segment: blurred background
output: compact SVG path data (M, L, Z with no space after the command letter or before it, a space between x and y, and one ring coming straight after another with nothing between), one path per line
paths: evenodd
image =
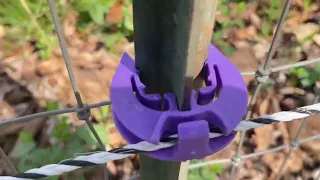
M0 121L4 121L32 113L69 107L73 107L76 103L59 47L47 0L0 0ZM81 94L86 103L95 103L109 99L109 89L112 78L121 56L126 51L134 58L132 0L56 0L57 9L63 26L63 31L68 44L68 50ZM86 152L98 150L97 143L85 125L84 121L78 121L75 113L36 119L29 123L0 127L0 145L10 157L20 172L70 158L76 153ZM220 49L242 72L253 71L263 62L269 49L274 31L284 5L284 0L219 0L215 25L211 42ZM294 0L281 33L280 44L270 65L276 66L320 58L320 0ZM315 97L315 88L320 88L320 63L273 74L270 81L264 85L254 108L253 117L312 104ZM287 143L294 138L301 121L276 124L248 131L242 153L258 152ZM315 179L320 172L320 140L314 140L302 145L300 149L294 151L284 170L284 179ZM286 154L287 150L245 160L244 165L237 175L237 179L273 179ZM91 121L108 149L124 146L126 143L114 126L111 112L108 106L92 109ZM138 157L136 155L129 158L108 163L111 179L137 179L139 171ZM228 165L216 164L189 171L190 180L213 179L225 179L230 169ZM69 179L101 179L104 170L100 166L78 170L60 177L53 177L48 179L64 180ZM319 116L312 116L302 133L301 138L320 133ZM224 150L211 156L206 157L204 161L223 158L231 158L239 141L239 136ZM4 161L0 158L0 175L11 174ZM254 76L244 76L250 92L255 85ZM196 163L203 160L195 160L190 163Z

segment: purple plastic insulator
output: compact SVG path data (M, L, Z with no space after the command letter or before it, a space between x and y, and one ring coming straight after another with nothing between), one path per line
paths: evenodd
M246 111L248 96L246 85L240 73L234 65L216 48L212 45L210 45L208 57L204 64L201 74L206 83L205 87L200 88L197 97L197 92L193 90L190 99L191 110L187 111L179 111L177 107L175 96L170 93L164 94L164 110L161 111L162 103L160 94L145 94L145 87L140 81L138 72L135 68L135 62L128 54L124 54L118 67L114 75L111 86L111 92L112 109L115 123L117 128L126 141L130 143L137 143L141 141L146 141L154 144L158 144L162 138L167 137L174 134L178 134L177 144L173 147L144 153L151 157L162 160L175 161L183 161L195 159L200 159L217 152L226 147L234 138L237 133L233 130L239 123L243 117ZM218 132L223 134L223 136L209 139L209 132Z

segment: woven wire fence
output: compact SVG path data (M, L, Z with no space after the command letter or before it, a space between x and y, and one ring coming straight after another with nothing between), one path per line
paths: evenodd
M67 45L64 38L58 16L54 0L48 0L56 32L69 77L77 103L76 107L50 111L42 112L20 117L10 120L0 122L0 127L7 126L14 124L28 122L40 117L47 117L52 115L56 115L68 113L77 113L78 120L84 120L100 145L102 150L106 151L105 146L89 120L90 114L90 109L106 105L111 105L111 101L104 101L94 104L84 104L82 100L72 68L67 49ZM230 177L230 179L234 179L236 173L240 166L242 160L264 155L270 153L280 151L289 148L289 150L284 159L277 173L276 179L281 179L282 172L288 161L291 154L300 144L320 138L320 132L316 135L304 138L300 138L301 133L307 122L307 118L304 118L300 126L294 139L291 143L282 145L268 150L247 154L241 154L240 152L242 148L245 137L245 131L240 131L240 140L234 156L228 159L220 159L193 164L189 165L189 169L194 169L199 168L213 164L222 163L232 163L232 167ZM292 68L305 66L313 63L320 62L320 58L308 60L292 64L284 65L276 67L270 67L269 64L275 51L278 38L291 4L292 0L286 0L285 5L282 11L269 51L268 51L266 60L263 66L256 71L246 72L241 73L243 76L254 75L257 82L257 84L254 90L245 115L245 121L251 117L253 107L256 102L257 96L261 88L262 84L268 80L270 74L290 69ZM0 146L0 157L5 161L7 165L13 172L18 173L13 164ZM319 95L318 93L314 103L318 103ZM107 179L107 171L105 167L105 179ZM320 179L320 172L317 178Z

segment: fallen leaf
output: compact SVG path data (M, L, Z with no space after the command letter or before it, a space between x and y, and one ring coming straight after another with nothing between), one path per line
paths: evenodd
M133 43L125 44L123 48L123 52L128 53L134 60L135 54L134 43L132 42Z
M95 54L96 53L92 53L85 51L83 52L79 52L78 56L77 56L72 59L76 59L76 61L74 61L74 64L81 68L86 69L97 69L102 67L102 66L98 59L94 58L93 59L93 54Z
M87 28L84 32L77 32L76 27L77 27L76 22L77 24L78 15L80 15L76 12L72 11L68 11L68 12L63 22L63 30L66 41L70 47L68 47L68 51L70 51L70 48L77 48L77 50L81 49L82 48L86 45L86 42L85 41L81 39L81 34L90 34L91 30L91 28ZM53 51L57 55L61 55L61 51L59 46L56 46Z
M258 62L254 55L254 53L251 48L245 48L243 49L239 49L236 51L230 56L229 55L229 59L241 72L246 71L254 71L256 70L258 66ZM254 76L243 76L244 79L247 84L253 79L254 79Z
M269 114L270 105L270 101L272 97L272 94L269 90L268 92L267 97L263 98L263 100L259 106L259 115L262 115Z
M298 6L302 8L304 8L304 5L303 0L293 0L292 5Z
M253 26L250 26L243 28L236 31L236 37L241 40L248 39L250 40L251 39L255 38L257 32L255 27Z
M131 175L134 170L133 164L131 160L129 158L125 158L127 159L124 159L124 162L122 170L123 172L121 173L124 179L128 179L132 176Z
M7 66L4 69L5 72L13 79L18 82L22 80L22 74L24 62L24 58L21 56L12 56L3 60L3 63Z
M251 45L250 45L248 41L244 40L236 40L231 43L237 48L235 49L241 49L250 48Z
M69 83L62 75L58 73L56 73L40 78L38 77L28 82L27 87L27 89L31 92L32 92L34 97L40 100L53 101L59 100L58 97L59 92L61 91L60 86L62 84L67 84Z
M277 83L282 86L285 86L287 81L287 77L285 72L279 72L279 74L276 80Z
M273 136L272 136L274 128L270 125L269 125L258 128L255 128L254 131L254 136L252 137L256 145L255 152L257 152L265 150L269 148L269 147L273 142Z
M116 128L114 127L115 128L111 128L110 131L109 140L110 138L108 146L112 147L110 148L115 148L122 147L122 146L127 144L127 143Z
M313 41L308 41L308 43L306 47L305 46L304 51L307 55L307 58L311 60L312 59L316 59L320 57L320 49L318 45L314 43L311 42Z
M320 125L319 121L320 115L314 115L307 118L307 122L305 128L303 128L301 134L299 138L301 139L316 135L320 132ZM316 155L317 154L319 154L320 150L320 141L319 139L315 139L315 140L303 143L301 146L302 147L307 150ZM291 141L295 139L297 133L300 126L302 122L301 120L296 120L287 123L287 127L289 134L290 139Z
M0 76L0 97L1 95L0 104L0 117L1 121L6 121L18 117L34 113L39 110L39 106L33 98L31 93L24 87L10 77L6 73L2 72ZM45 121L40 121L36 117L33 121L25 123L21 123L5 126L0 128L1 133L1 137L7 138L6 137L7 134L15 134L18 130L25 129L30 130L30 132L35 133L41 126L39 125ZM5 145L10 143L10 141L0 142ZM0 141L4 139L0 139Z
M232 21L231 20L231 18L230 17L223 14L222 15L221 9L220 11L218 7L216 14L215 15L215 19L216 21L221 23L226 22Z
M258 29L261 27L262 23L262 22L259 16L255 13L251 13L249 16L250 22Z
M29 56L24 60L24 65L22 66L27 67L29 68L23 68L22 71L22 79L27 80L31 79L35 77L36 77L36 71L37 55L35 54L33 54Z
M302 50L305 52L309 52L309 51L314 43L311 39L308 39L304 41L302 45ZM308 55L307 53L308 59L310 57L309 53Z
M316 24L312 23L304 23L306 24L301 24L298 26L294 28L292 32L296 35L298 41L300 42L304 40L304 39L320 30L320 26Z
M236 8L238 7L239 3L228 3L228 6L230 10L231 14L231 16L235 19L246 19L246 20L250 19L250 16L251 14L256 12L258 3L256 2L249 2L251 3L246 3L246 4L243 11L239 13L237 13Z
M260 163L256 161L249 160L245 160L243 167L240 168L243 169L247 169L244 171L240 170L239 172L238 170L238 177L237 175L236 179L243 179L258 180L267 179L267 174L268 170L267 170L266 166L264 166L260 161ZM231 179L229 178L223 178L226 179Z
M303 167L303 162L305 158L303 151L299 150L295 150L297 151L293 151L290 156L289 160L288 160L286 165L288 170L288 171L292 172L296 172L300 171Z
M8 103L4 101L0 101L0 116L1 120L6 120L14 118L16 115L14 108L8 104Z
M266 154L262 157L262 161L266 164L268 165L271 170L272 171L270 177L269 175L269 179L275 179L276 174L280 168L281 165L283 161L285 156L284 153L280 152L276 152L274 153L270 153ZM283 171L282 169L282 173L286 173L287 169L287 167L284 167Z
M311 14L307 11L303 11L291 10L293 11L289 11L288 19L285 22L284 26L283 31L288 32L292 32L293 29L302 24L309 18Z
M106 23L115 24L120 23L124 16L122 9L123 4L122 4L120 0L117 0L111 8L107 16L106 17Z
M123 51L124 49L123 50L124 46L125 46L130 43L129 42L126 38L122 37L124 38L120 38L117 42L118 43L116 43L112 46L113 52L120 55Z
M110 174L111 173L112 175L116 175L117 173L117 168L114 162L115 161L110 161L112 162L107 163L107 167Z
M307 92L303 89L302 89L295 87L284 87L280 89L279 92L284 95L290 95L294 94L305 95L306 93Z
M257 42L259 42L253 46L253 49L255 57L256 58L259 60L264 58L269 50L270 46L271 45L269 41L259 38L258 40L257 38Z
M94 35L89 35L88 39L85 44L83 48L81 50L86 52L93 53L94 53L97 47L98 42L100 41L99 37L98 37Z
M109 89L114 72L114 70L109 69L111 70L93 70L79 71L75 70L77 75L76 74L77 79L81 80L81 83L79 84L79 88L88 103L92 103L101 101L102 100L108 100L109 98Z
M76 32L76 25L77 21L78 13L74 11L67 11L67 13L64 19L63 24L63 32L65 36L65 37L69 37L74 35Z
M82 69L100 69L108 67L110 70L114 70L118 61L115 61L113 56L104 49L100 49L99 51L96 51L92 53L85 51L84 52L80 52L76 55L74 55L73 54L72 59L75 59L75 61L73 61L74 66L80 67Z
M50 74L61 70L66 67L65 66L63 59L55 55L52 55L48 60L40 61L38 61L37 66L37 71L42 75Z
M9 92L15 89L16 87L17 89L17 86L11 83L10 82L11 78L9 78L6 76L2 76L4 75L0 76L0 102L3 101L4 96Z
M319 47L320 45L320 34L315 34L312 39Z

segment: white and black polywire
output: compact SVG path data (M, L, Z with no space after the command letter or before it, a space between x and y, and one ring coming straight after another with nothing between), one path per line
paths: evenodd
M147 152L154 151L166 148L169 148L175 145L177 141L177 135L172 135L172 136L162 139L160 143L156 145L145 141L140 142L136 144L130 144L122 148L118 148L111 150L107 152L94 152L90 153L78 154L75 158L62 161L58 164L54 164L46 165L42 167L29 170L25 172L12 176L0 176L0 180L28 180L44 178L52 176L60 175L64 173L69 172L81 168L103 164L104 164L110 161L121 159L128 157L134 154ZM320 103L319 103L308 106L306 106L289 111L284 111L276 113L269 115L265 115L255 119L251 119L240 122L238 126L233 130L237 131L244 131L255 128L262 127L262 126L279 122L283 122L290 121L303 118L320 113ZM224 135L222 134L213 132L209 134L210 138L215 138Z

